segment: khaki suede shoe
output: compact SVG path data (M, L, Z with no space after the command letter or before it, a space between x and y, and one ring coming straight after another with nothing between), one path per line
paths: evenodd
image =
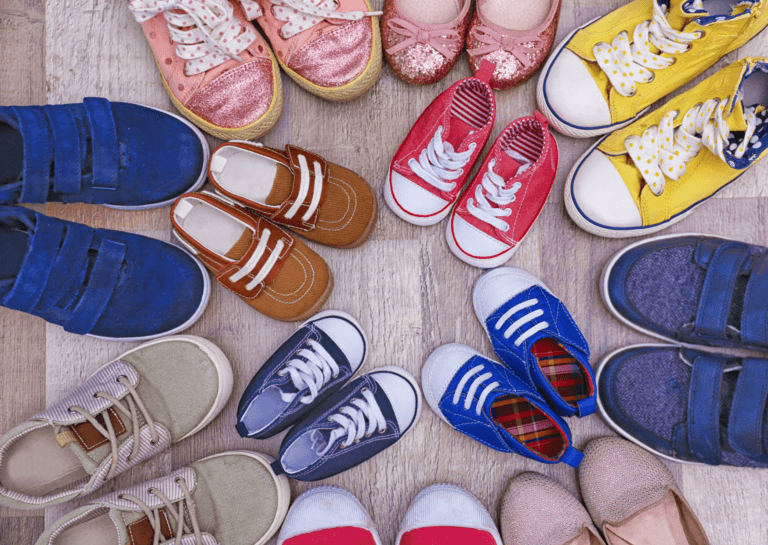
M145 343L100 368L97 372L62 400L13 429L0 439L0 504L21 509L35 509L62 503L94 491L107 480L169 447L173 443L192 435L212 421L224 407L232 391L232 369L225 355L211 342L195 336L171 336Z

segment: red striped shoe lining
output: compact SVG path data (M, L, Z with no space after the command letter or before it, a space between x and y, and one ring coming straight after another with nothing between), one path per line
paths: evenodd
M544 133L542 130L541 125L532 119L525 119L511 127L502 137L501 149L509 155L520 162L525 163L535 163L541 155L544 145Z
M490 119L492 110L487 87L480 82L475 80L469 80L458 88L454 96L451 107L451 114L470 126L476 129L482 128Z

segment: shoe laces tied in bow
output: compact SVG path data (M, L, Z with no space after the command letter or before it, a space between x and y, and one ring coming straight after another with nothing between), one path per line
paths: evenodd
M513 211L508 208L503 208L516 200L516 194L523 185L517 181L508 188L506 186L507 182L503 177L493 172L496 160L492 159L489 163L481 183L476 187L474 199L470 198L467 202L467 208L470 214L504 232L509 231L509 224L500 218L510 216ZM530 167L530 163L526 163L518 170L518 174ZM490 204L494 202L497 206Z
M271 8L272 13L275 18L286 23L280 28L280 34L283 39L288 39L324 21L335 23L339 21L343 22L359 20L369 16L379 16L383 13L379 11L339 11L340 3L336 0L268 0L273 4Z
M471 143L466 151L457 153L449 142L442 140L443 127L439 126L434 136L430 141L426 149L422 150L419 156L419 160L410 159L408 164L414 174L421 179L442 191L451 192L456 186L456 182L445 180L455 180L463 174L463 168L468 162L476 147L476 143Z

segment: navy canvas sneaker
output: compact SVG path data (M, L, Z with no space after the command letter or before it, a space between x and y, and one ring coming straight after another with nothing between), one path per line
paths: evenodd
M338 390L362 367L367 355L368 344L361 326L352 316L340 311L325 311L316 315L301 325L294 334L280 346L256 373L240 399L236 429L241 436L262 439L271 437L283 431L305 417L316 406Z

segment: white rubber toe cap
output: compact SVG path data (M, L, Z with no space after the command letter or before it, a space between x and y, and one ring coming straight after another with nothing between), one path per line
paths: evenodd
M453 223L453 236L459 250L468 256L478 258L489 258L500 254L510 249L509 245L492 237L475 227L458 215L454 214L451 219Z
M315 326L322 330L329 336L349 360L353 373L361 366L365 358L366 352L366 340L361 330L353 323L351 319L346 319L341 315L333 315L321 318L313 322Z
M473 292L473 305L477 316L484 327L487 319L500 307L516 295L534 285L539 285L547 289L543 282L531 274L521 269L509 267L499 267L484 274L477 280Z
M427 359L422 369L422 387L426 400L435 413L444 418L439 408L440 401L457 372L468 360L477 355L482 355L477 351L460 343L450 343L438 347Z
M572 127L588 130L606 126L611 124L610 108L589 71L579 57L568 49L563 48L547 71L544 92L548 107L553 112L564 122Z
M413 378L409 380L404 374L408 372L400 369L396 372L379 368L368 375L375 380L384 392L393 408L399 429L403 433L409 429L419 415L420 405L418 387Z
M642 226L642 219L639 210L624 181L608 157L595 148L585 156L576 170L571 185L573 200L581 215L592 222L611 228L634 228Z
M448 202L409 180L397 172L391 171L392 191L397 204L408 214L418 216L431 216L437 214L448 206Z

